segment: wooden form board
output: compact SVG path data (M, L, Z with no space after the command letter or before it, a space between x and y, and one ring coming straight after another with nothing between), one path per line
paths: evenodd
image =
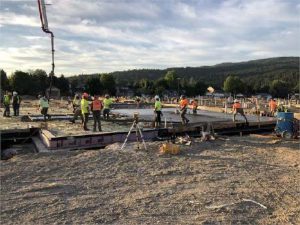
M273 121L255 122L250 122L248 127L244 122L239 122L235 123L230 121L214 122L211 123L215 131L224 131L229 134L231 130L235 130L240 129L242 133L243 130L259 129L260 127L264 128L265 127L269 127L274 126L275 128L276 122L277 121L271 120ZM190 124L189 126L184 126L182 125L177 127L171 128L168 129L168 133L178 133L191 132L200 131L204 125L204 127L209 123L203 122L199 123Z
M102 133L92 134L80 135L66 136L56 137L52 135L49 131L45 130L41 130L40 134L40 138L46 147L50 150L74 149L86 148L101 147L118 142L123 142L126 138L128 132L116 132ZM146 130L148 131L143 131L143 135L145 140L152 140L158 136L158 130ZM136 141L136 135L135 131L132 131L127 141Z

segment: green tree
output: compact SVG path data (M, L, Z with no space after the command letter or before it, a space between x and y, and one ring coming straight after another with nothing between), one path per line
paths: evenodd
M167 72L164 78L164 80L165 80L167 84L170 89L175 90L177 86L177 78L176 71L174 70L171 70L167 71Z
M9 80L8 80L6 72L2 69L0 71L0 75L1 79L0 82L1 82L0 84L1 90L8 90L9 88Z
M18 92L20 93L18 94L30 94L32 93L33 85L34 82L33 82L32 78L29 73L24 72L20 71L17 71L13 73L11 77L9 77L9 81L12 88L14 90Z
M46 72L45 71L40 69L36 69L35 71L31 71L30 73L32 80L33 83L32 84L31 94L35 95L39 93L45 93L45 92L49 85L49 79Z
M138 91L143 94L153 94L154 92L154 83L150 80L146 78L142 79L141 79L138 84Z
M166 89L161 86L157 86L159 87L155 87L154 93L155 95L159 95L162 96L164 91L166 91L164 90Z
M162 95L164 91L168 89L168 85L166 80L163 78L161 78L154 81L154 94Z
M55 85L59 90L60 88L61 94L66 95L70 94L69 93L69 83L68 79L65 78L64 75L61 75L57 80Z
M228 76L224 82L223 89L226 92L234 94L243 93L244 91L244 84L238 76L234 76L230 75L231 76Z
M275 97L281 97L283 98L288 96L289 91L289 87L287 82L280 80L273 80L270 86L270 93Z
M115 78L110 74L102 74L100 77L100 81L103 87L103 91L106 93L110 94L111 95L115 95L116 91L116 89Z
M294 93L300 93L300 82L299 80L297 84L293 89Z
M87 81L86 86L86 90L92 95L98 94L98 95L103 93L103 87L100 81L100 78L98 77L94 77L92 78L91 78Z
M195 94L193 95L204 95L206 93L208 85L201 81L197 81L194 87L195 91Z

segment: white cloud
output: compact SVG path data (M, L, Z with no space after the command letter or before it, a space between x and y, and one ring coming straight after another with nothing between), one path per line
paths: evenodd
M38 18L31 16L23 15L19 15L15 13L11 12L1 12L0 17L0 23L2 26L7 25L17 25L28 26L39 27L41 26Z
M261 0L244 1L238 0L231 0L218 2L205 0L193 1L155 1L139 0L97 1L64 0L66 1L51 0L52 5L47 7L49 27L55 34L55 49L56 69L57 73L74 74L85 72L93 73L138 68L162 68L180 66L197 66L232 61L237 61L276 56L298 56L300 50L299 41L300 37L299 28L300 5L297 1ZM48 34L43 33L40 28L40 24L36 2L27 1L21 2L6 4L0 12L0 33L3 37L0 57L4 68L27 69L41 68L49 71L51 64L50 39Z

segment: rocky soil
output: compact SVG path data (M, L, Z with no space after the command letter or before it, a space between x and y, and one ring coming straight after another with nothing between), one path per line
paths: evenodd
M148 151L142 150L137 150L137 143L129 143L122 152L118 143L103 149L81 151L46 153L29 153L17 156L10 160L0 162L1 176L1 224L8 224L300 224L300 154L298 141L284 141L271 136L263 136L254 135L242 137L223 137L211 142L201 142L196 138L190 146L181 146L181 155L158 155L158 149L162 142L147 143Z

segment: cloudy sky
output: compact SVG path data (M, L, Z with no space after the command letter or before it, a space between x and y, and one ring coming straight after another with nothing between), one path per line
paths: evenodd
M299 56L300 50L300 1L294 0L172 0L45 0L51 4L47 9L49 28L55 34L55 54L56 74L71 75L85 73L97 73L140 68L160 68L211 65L224 62L237 62L270 57L285 56ZM24 70L40 68L50 72L51 66L50 36L42 32L36 0L23 1L5 0L0 0L0 67L10 74L15 70Z

